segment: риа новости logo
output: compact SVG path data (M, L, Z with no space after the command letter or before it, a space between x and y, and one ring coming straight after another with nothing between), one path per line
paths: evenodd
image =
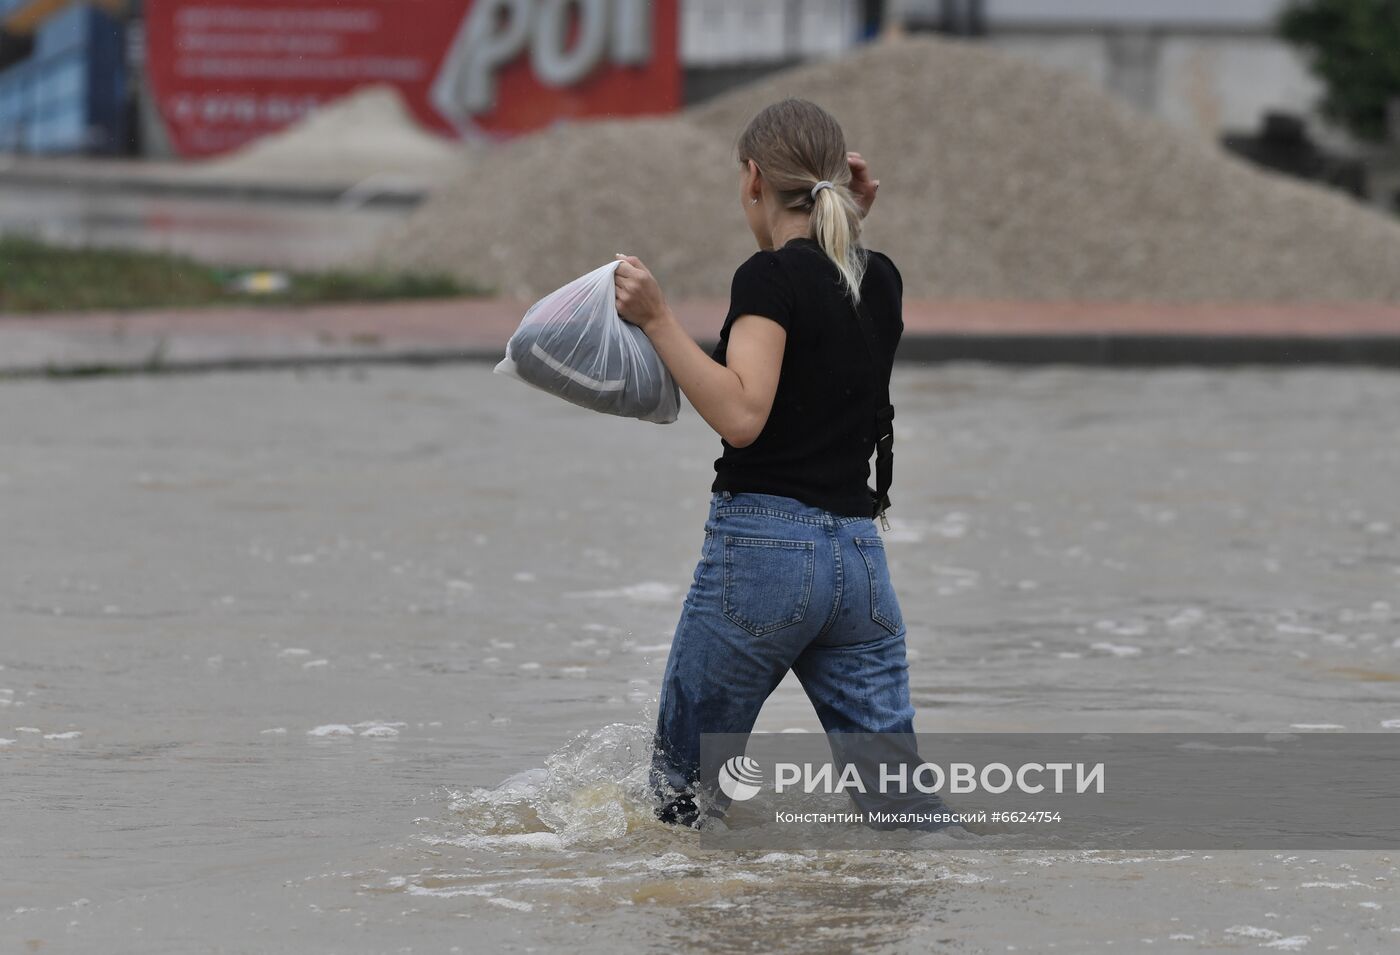
M718 775L718 783L723 793L732 800L743 801L753 798L759 791L762 777L758 762L747 756L737 756L729 759L721 766Z

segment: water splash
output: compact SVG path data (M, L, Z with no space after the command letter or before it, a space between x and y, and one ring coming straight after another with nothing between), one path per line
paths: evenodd
M546 832L556 833L562 845L573 846L616 840L642 827L660 826L654 817L648 784L653 732L641 724L612 723L594 731L583 732L545 760L545 766L515 774L493 788L483 788L455 795L450 809L459 814L469 833L480 835L509 835Z

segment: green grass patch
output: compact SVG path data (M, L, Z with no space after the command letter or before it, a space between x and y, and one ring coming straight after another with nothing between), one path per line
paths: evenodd
M62 311L143 309L241 304L295 305L439 298L488 294L488 290L467 286L446 274L341 270L285 272L286 288L253 294L236 290L235 283L254 269L217 268L183 256L122 249L58 247L26 237L0 237L0 313L37 313Z

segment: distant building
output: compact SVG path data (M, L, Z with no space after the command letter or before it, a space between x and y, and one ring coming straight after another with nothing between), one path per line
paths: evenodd
M979 9L987 43L1001 50L1084 75L1149 113L1213 138L1225 132L1257 128L1265 112L1292 112L1316 120L1314 105L1321 91L1300 55L1276 36L1275 21L1286 0L953 0L903 0L905 19L911 28L937 28L950 10Z
M125 31L122 17L126 4L121 0L85 3L62 0L0 0L0 152L113 154L127 151L130 102L127 93Z

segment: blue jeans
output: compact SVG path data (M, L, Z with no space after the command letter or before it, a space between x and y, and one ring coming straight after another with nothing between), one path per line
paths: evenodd
M791 668L797 675L827 733L913 733L913 711L908 688L904 621L889 575L883 542L872 518L839 515L784 496L759 493L713 492L702 552L676 628L660 694L652 776L664 820L694 824L693 791L698 778L701 733L749 734L762 705Z

